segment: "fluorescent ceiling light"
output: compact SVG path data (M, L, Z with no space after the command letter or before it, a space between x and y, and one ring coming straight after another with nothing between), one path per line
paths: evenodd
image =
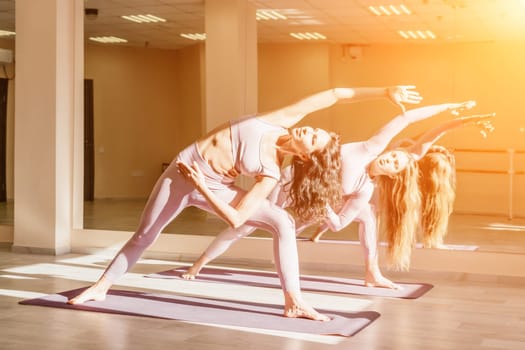
M166 19L165 19L149 14L145 15L131 15L121 16L121 18L138 23L149 23L166 22Z
M283 20L287 19L287 17L274 10L264 9L258 9L256 12L256 20Z
M386 16L397 15L409 15L413 13L404 5L402 4L400 5L387 5L373 6L369 6L368 8L371 12L377 16L381 16L386 15Z
M127 42L127 40L120 38L112 36L104 36L100 37L90 37L89 40L90 40L102 43L123 43Z
M206 38L206 34L204 33L186 34L185 33L181 34L180 35L180 36L188 39L195 40L205 40Z
M405 39L416 39L429 40L436 39L436 36L432 31L428 30L401 30L397 33Z
M326 36L316 32L311 33L309 32L305 32L303 33L290 33L291 36L297 39L302 40L325 40L326 38Z
M15 32L3 30L0 30L0 36L11 36L16 34Z

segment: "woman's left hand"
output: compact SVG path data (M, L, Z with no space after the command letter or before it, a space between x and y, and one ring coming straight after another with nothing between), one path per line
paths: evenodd
M205 181L204 176L201 171L197 163L194 161L192 166L189 166L183 162L178 161L177 164L180 171L185 178L193 183L198 190L205 186Z
M486 114L467 116L460 118L464 124L468 124L473 125L479 128L480 133L483 138L487 138L488 134L493 132L495 128L492 123L491 118L495 117L495 113L489 113L491 114Z

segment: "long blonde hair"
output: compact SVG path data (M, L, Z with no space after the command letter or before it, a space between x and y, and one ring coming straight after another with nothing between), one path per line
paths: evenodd
M437 247L442 244L448 228L449 218L453 210L453 205L455 198L456 181L455 172L455 160L453 155L449 150L442 146L434 145L419 162L420 174L420 185L422 197L421 238L425 247Z
M408 270L410 266L410 259L413 246L415 242L417 229L419 221L421 204L421 197L418 184L418 163L409 155L410 159L405 169L394 175L390 176L382 175L377 177L377 189L379 192L378 214L379 230L388 244L387 253L389 265L396 270Z
M322 220L327 214L327 204L334 208L338 208L342 200L341 173L341 160L339 136L331 131L330 135L331 139L323 150L312 152L308 160L302 160L298 157L294 156L291 163L293 177L286 185L289 190L290 202L290 208L301 222L314 222Z

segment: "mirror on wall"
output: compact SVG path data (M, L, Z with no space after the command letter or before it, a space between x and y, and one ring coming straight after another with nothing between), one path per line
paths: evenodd
M456 198L445 242L452 249L525 252L525 175L525 125L522 117L525 112L519 102L519 91L525 80L525 73L516 69L525 58L525 39L510 28L520 25L516 13L502 5L497 9L486 8L481 16L484 26L468 25L468 8L471 2L447 2L432 8L419 3L414 10L436 25L437 38L411 40L386 32L377 33L371 30L379 19L362 15L363 23L359 29L363 44L334 39L319 43L294 41L290 38L279 40L270 35L270 25L259 22L258 69L258 108L262 111L279 107L307 94L333 86L372 86L404 83L415 84L424 97L424 104L477 100L476 114L496 112L495 131L485 137L476 130L459 130L442 137L440 143L454 152L456 160ZM153 40L147 47L123 47L86 45L86 77L94 80L94 200L85 202L85 228L134 231L148 194L161 170L182 148L200 136L203 129L201 83L203 43L188 43L167 50L152 47ZM383 102L368 102L358 105L335 107L320 118L309 117L306 122L340 132L344 142L365 140L400 111ZM169 233L214 235L226 227L225 223L195 208L188 208L163 231ZM357 241L359 223L354 223L342 232L324 234L323 239ZM398 137L410 137L426 131L435 123L444 121L447 116L440 116L434 121L425 121L410 127ZM299 236L309 238L316 229L310 228ZM414 21L416 17L403 17L403 21ZM258 231L253 234L270 237L267 233ZM201 6L194 11L205 12Z
M12 60L13 44L12 40L0 40L0 44L5 48L0 48L0 64L3 68L3 73L0 77L0 225L9 226L13 226L13 210L14 206L13 195L13 140L14 118L13 105L14 107L14 64Z
M14 142L13 138L14 132L14 92L15 70L15 57L14 53L15 45L15 0L5 1L0 5L0 10L3 14L0 17L0 240L5 240L12 236L12 229L14 217L14 155Z
M525 147L521 123L522 107L518 104L509 104L505 100L518 97L519 86L525 79L509 65L499 64L508 60L508 51L514 51L514 66L525 57L525 49L516 50L515 43L488 43L471 44L372 46L364 49L362 61L341 61L337 44L320 47L293 47L311 55L328 57L330 68L313 74L310 70L295 64L296 53L287 45L260 45L260 105L261 110L269 110L306 93L325 88L315 82L322 76L336 75L344 85L365 86L368 80L381 82L385 71L375 72L383 57L392 57L389 68L394 72L388 81L413 81L425 98L425 105L474 99L479 103L472 113L496 113L493 132L484 137L476 127L459 129L444 136L439 143L453 151L456 159L456 199L445 244L450 244L452 249L517 252L524 251L525 230L523 198L525 194ZM166 111L160 111L152 119L134 111L143 110L150 100L160 103L157 96L150 95L142 89L143 80L156 74L150 71L141 79L137 79L136 86L104 91L104 77L90 68L98 58L90 50L102 51L99 47L86 50L93 61L85 62L95 85L95 201L85 203L85 228L134 231L149 191L165 165L187 144L199 137L200 125L189 122L183 112L171 109L173 100L166 95ZM384 101L368 101L361 104L335 106L322 118L308 117L307 124L334 129L341 134L344 142L365 140L400 111ZM214 235L227 227L222 221L195 208L189 208L164 230L168 233ZM410 126L398 138L413 137L446 120L451 115L440 115L434 120L427 120ZM358 224L354 223L342 232L324 234L324 240L358 240ZM111 99L118 105L127 100L123 116L107 114L103 108L109 108ZM141 52L119 49L118 55L128 65ZM110 129L125 124L114 145L110 139L114 137ZM107 57L116 53L116 49L104 49L99 59L108 61ZM195 115L199 115L200 99L193 99ZM505 79L506 90L494 89L500 83L500 76ZM166 81L166 91L182 88ZM282 77L274 77L270 72L277 69L283 70ZM306 239L313 233L313 227L299 235ZM198 59L197 52L186 52L188 59ZM140 100L133 95L135 87L143 92ZM254 235L269 237L267 233L256 231ZM171 62L164 67L159 64L150 65L166 70ZM305 92L297 86L310 86ZM187 63L173 60L182 66ZM102 99L107 106L100 106ZM186 134L194 134L191 140ZM294 77L293 82L286 75Z

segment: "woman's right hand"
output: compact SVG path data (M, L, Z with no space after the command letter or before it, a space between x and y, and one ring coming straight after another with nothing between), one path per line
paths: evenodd
M195 187L199 190L205 186L205 181L204 176L201 171L197 163L195 161L191 167L184 162L178 161L177 164L179 170L185 178L193 183Z

